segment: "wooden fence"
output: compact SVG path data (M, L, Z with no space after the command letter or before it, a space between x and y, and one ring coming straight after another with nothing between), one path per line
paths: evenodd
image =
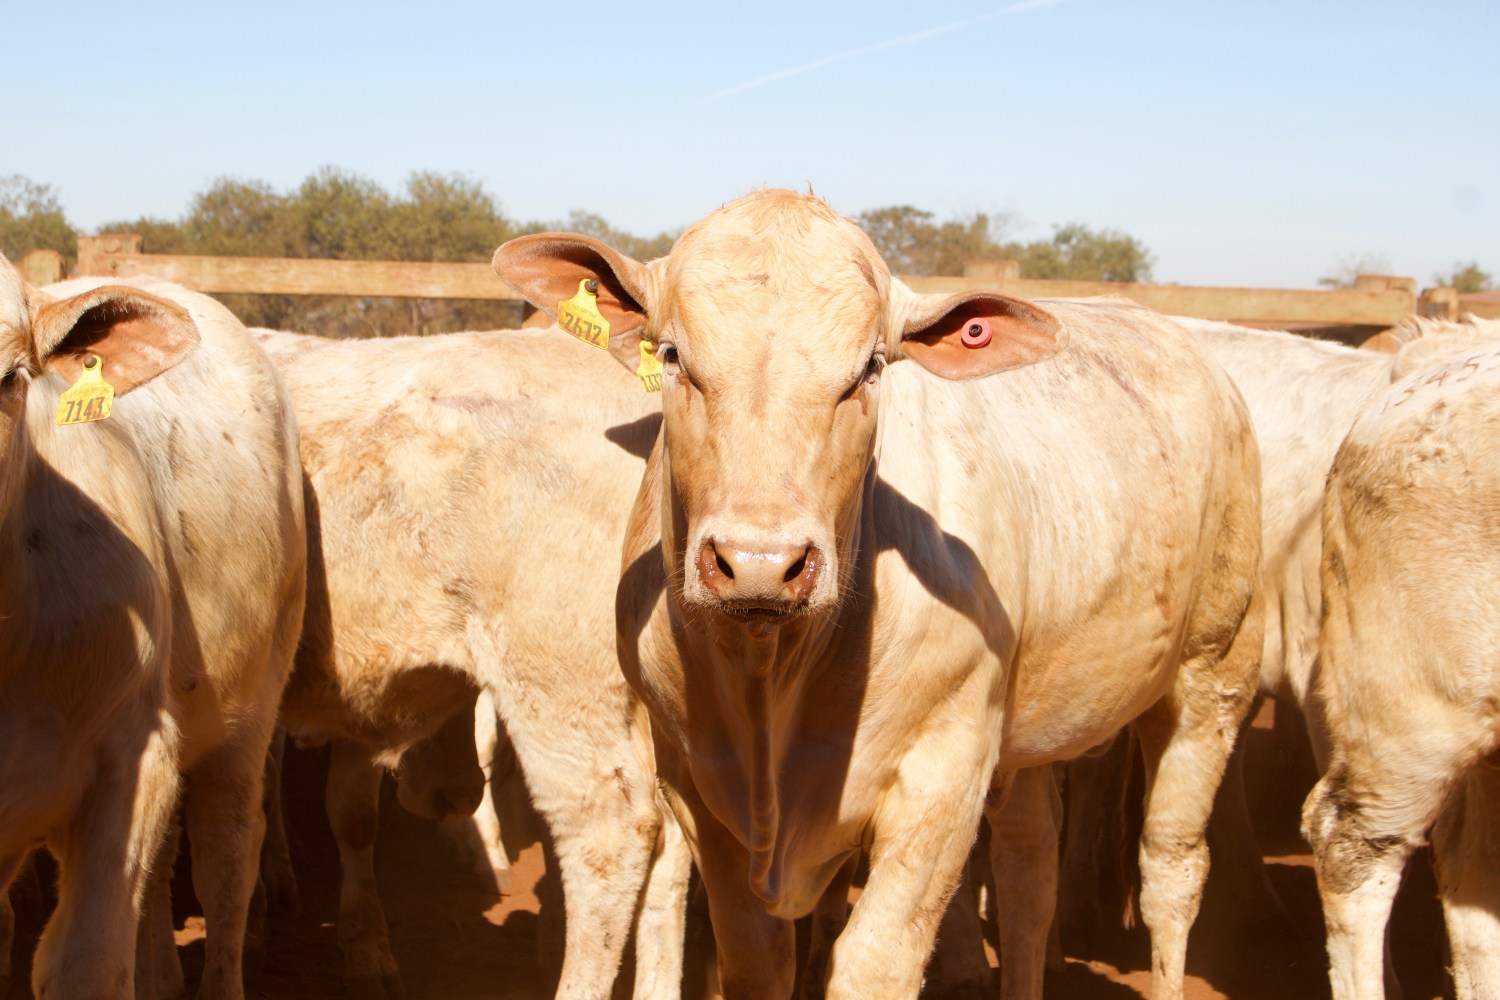
M1470 301L1450 288L1430 289L1419 295L1413 278L1360 275L1354 288L1320 291L1023 279L1012 261L974 261L961 277L910 276L902 279L919 292L948 292L983 287L1026 298L1120 295L1163 313L1262 325L1299 326L1390 327L1415 314L1449 318L1468 310L1500 318L1500 302ZM78 238L78 262L70 276L161 277L203 292L295 295L520 300L520 296L494 275L487 263L430 263L142 254L142 237L124 234ZM33 284L44 284L64 278L63 258L52 251L35 251L23 258L21 270Z

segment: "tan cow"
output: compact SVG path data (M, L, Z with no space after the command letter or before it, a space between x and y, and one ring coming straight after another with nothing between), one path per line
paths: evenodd
M379 775L370 754L386 761L461 709L470 711L476 685L490 689L524 771L531 794L555 841L566 897L567 942L559 997L608 997L648 872L657 891L642 908L637 997L672 996L680 982L682 895L688 857L673 823L663 835L666 863L650 868L660 824L644 712L620 674L613 641L614 557L658 419L658 404L606 357L579 350L554 331L503 332L339 342L268 332L258 334L288 380L299 415L309 500L310 582L305 637L283 705L283 719L294 738L337 743L328 799L346 870L340 929L349 981L372 996L400 989L369 862Z
M864 234L813 196L763 190L732 203L688 229L668 257L643 265L584 235L542 234L514 240L496 252L495 270L543 310L594 289L614 347L630 359L641 336L663 362L663 427L627 533L617 615L622 668L649 707L662 782L692 844L709 895L725 998L786 997L792 985L792 918L810 912L846 860L865 847L871 875L829 960L828 997L915 997L936 929L987 801L997 807L1017 770L1082 753L1137 719L1151 783L1141 856L1157 996L1181 996L1186 941L1209 860L1201 838L1221 771L1252 695L1260 649L1258 471L1247 415L1231 385L1176 326L1140 310L1074 303L1045 308L996 294L916 295L893 279ZM1053 898L1035 890L1015 903L1003 974L1007 996L1036 995ZM1022 781L1016 815L1048 817L1049 782ZM1056 840L1013 835L1044 863Z
M26 853L44 844L60 863L59 904L39 942L32 972L37 997L111 997L131 995L140 900L186 776L186 815L197 858L193 876L208 928L201 996L241 998L245 923L262 835L261 771L301 623L305 577L305 536L294 424L283 385L238 321L211 299L169 284L85 279L34 290L0 257L0 339L5 373L0 389L5 471L0 489L0 759L0 885L8 884ZM114 387L113 407L104 420L67 424L69 383L82 382L89 354L102 360L92 371ZM101 416L102 403L72 407Z
M1218 322L1175 316L1227 372L1246 401L1262 455L1262 532L1266 626L1260 673L1260 691L1305 711L1319 767L1327 763L1327 739L1323 733L1321 705L1315 691L1323 609L1320 563L1322 556L1324 487L1335 456L1352 424L1372 401L1407 372L1486 340L1500 338L1500 325L1473 318L1458 323L1414 318L1390 333L1391 352L1378 353L1277 331L1256 330ZM1216 872L1236 878L1235 898L1245 899L1250 867L1261 870L1247 819L1240 829L1219 825L1231 849L1234 872L1217 865ZM1098 876L1077 868L1070 855L1065 866L1063 907L1087 903Z
M1496 863L1500 793L1493 757L1500 743L1500 635L1496 615L1500 580L1500 343L1489 343L1404 378L1374 400L1349 433L1330 474L1324 509L1322 667L1318 683L1332 741L1331 765L1304 805L1304 833L1313 845L1327 928L1333 995L1339 1000L1382 997L1382 934L1406 859L1430 832L1449 936L1456 993L1464 999L1500 996L1500 867Z

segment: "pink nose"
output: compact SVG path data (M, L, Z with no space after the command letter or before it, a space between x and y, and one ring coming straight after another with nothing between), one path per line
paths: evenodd
M706 589L720 600L729 603L780 610L789 610L806 602L814 587L823 560L818 548L809 542L783 547L741 545L709 538L703 542L697 557L697 568L700 580Z

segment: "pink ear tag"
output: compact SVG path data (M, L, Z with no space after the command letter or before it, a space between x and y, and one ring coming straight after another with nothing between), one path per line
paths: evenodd
M982 348L989 344L992 338L992 332L989 320L982 318L974 318L967 322L961 335L963 345L972 349Z

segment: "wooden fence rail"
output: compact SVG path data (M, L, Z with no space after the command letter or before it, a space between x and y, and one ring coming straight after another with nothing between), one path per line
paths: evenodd
M1361 275L1354 288L1321 291L1023 279L1012 261L974 261L961 277L910 276L903 279L918 292L949 292L984 287L1025 298L1118 295L1164 313L1255 324L1390 327L1415 314L1454 317L1468 305L1453 289L1432 289L1418 296L1414 279ZM140 235L115 234L79 238L76 274L119 277L158 276L204 292L297 295L476 299L514 301L521 299L483 263L431 263L143 254ZM51 251L37 251L22 260L22 270L35 285L62 278L62 258Z

